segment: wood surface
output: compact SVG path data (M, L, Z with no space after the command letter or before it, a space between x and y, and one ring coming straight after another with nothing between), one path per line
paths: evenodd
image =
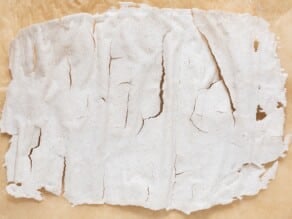
M125 207L104 205L82 206L73 207L62 197L57 197L45 192L44 201L40 202L29 200L12 198L5 192L6 182L6 172L3 166L4 156L9 146L9 135L0 134L0 219L63 219L67 218L74 219L89 219L93 218L100 219L142 219L161 218L179 219L183 218L202 219L292 219L292 153L288 153L286 157L280 160L276 179L271 182L267 190L261 191L257 196L247 197L226 206L217 206L210 209L192 213L188 215L175 211L153 211L138 207ZM81 0L0 0L0 109L3 108L7 86L11 78L8 68L8 58L9 44L20 29L31 24L80 12L86 12L91 13L102 12L113 6L118 6L118 1L112 0L95 1ZM161 7L215 9L236 12L247 12L264 18L271 23L271 29L279 37L278 52L282 66L289 75L286 86L288 104L286 110L286 123L285 127L286 133L292 133L292 0L171 0L149 0L143 2L153 6Z

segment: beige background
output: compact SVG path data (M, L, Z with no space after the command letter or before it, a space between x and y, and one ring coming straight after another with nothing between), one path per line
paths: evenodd
M62 197L58 197L48 194L43 195L45 199L42 203L31 200L17 199L8 196L5 191L6 181L5 168L0 165L0 219L32 219L37 218L43 219L68 218L72 219L76 218L118 218L122 219L143 218L176 218L211 219L292 219L292 152L285 158L280 160L279 169L275 180L270 183L268 190L262 191L256 197L248 197L227 206L217 206L211 209L196 212L188 216L176 211L153 211L137 207L124 207L104 205L98 206L80 206L72 208L68 202ZM117 1L113 0L90 1L85 0L0 0L0 110L4 104L6 88L11 78L8 69L8 50L10 41L13 39L20 28L25 27L31 24L66 15L79 12L88 12L90 13L101 12L112 6L117 5ZM246 12L263 17L271 23L271 30L276 33L280 40L278 52L281 60L282 66L290 75L286 84L288 104L287 109L286 132L292 133L292 12L292 0L176 0L151 0L143 2L160 7L166 7L189 8L196 7L204 9L219 9L236 12ZM0 163L4 163L4 155L8 148L9 136L1 134L0 137Z

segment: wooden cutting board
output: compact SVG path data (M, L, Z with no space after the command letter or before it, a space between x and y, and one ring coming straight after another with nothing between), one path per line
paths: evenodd
M63 219L67 218L74 219L84 218L88 219L93 218L109 218L130 219L135 218L139 219L158 218L171 218L175 219L182 218L205 219L292 219L292 153L288 153L287 157L280 160L276 179L270 183L268 190L262 191L257 196L245 198L226 206L217 206L207 210L196 212L188 216L176 211L153 211L138 207L124 207L104 205L96 206L78 206L73 208L64 198L51 195L46 193L44 196L45 200L41 202L23 199L15 199L7 195L5 190L6 182L6 175L5 168L1 166L0 171L0 219ZM113 0L62 0L0 0L0 109L3 108L7 86L11 78L8 69L8 56L9 44L19 30L19 29L34 23L40 22L74 13L83 12L94 13L104 11L110 7L117 6L117 1ZM289 74L288 80L286 85L288 104L286 111L287 115L285 128L287 133L292 133L292 0L178 0L149 0L144 2L151 5L159 7L184 8L218 9L235 12L247 12L264 18L271 23L271 30L276 33L280 41L278 51L282 65ZM4 156L9 146L9 136L1 134L0 137L0 163L4 164Z

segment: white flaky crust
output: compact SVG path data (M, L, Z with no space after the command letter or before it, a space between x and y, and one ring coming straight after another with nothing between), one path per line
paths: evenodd
M9 87L1 121L1 131L12 135L11 144L5 160L8 181L7 192L16 197L42 199L40 188L57 195L64 195L73 205L84 204L102 204L135 205L153 209L175 209L188 213L220 204L227 204L246 195L254 195L264 188L275 175L278 157L284 156L287 146L283 141L284 108L286 104L285 93L286 74L282 70L276 54L275 38L264 20L247 14L237 14L214 11L178 9L159 9L143 5L139 9L125 6L118 9L112 9L103 14L77 14L22 29L10 46L10 67L13 78Z

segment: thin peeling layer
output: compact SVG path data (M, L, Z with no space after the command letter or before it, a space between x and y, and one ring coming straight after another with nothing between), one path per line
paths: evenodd
M10 67L13 79L9 87L1 121L1 131L12 135L11 145L5 157L8 183L7 192L13 196L41 200L42 189L57 195L63 195L73 204L102 204L137 205L152 209L176 209L188 213L221 204L227 204L246 195L255 195L274 178L278 163L276 159L285 155L288 141L283 142L284 109L286 104L284 84L287 76L281 72L279 60L276 56L274 35L268 30L267 23L260 18L216 11L161 9L149 7L135 8L125 7L98 15L79 14L32 26L21 31L11 45L10 54Z

